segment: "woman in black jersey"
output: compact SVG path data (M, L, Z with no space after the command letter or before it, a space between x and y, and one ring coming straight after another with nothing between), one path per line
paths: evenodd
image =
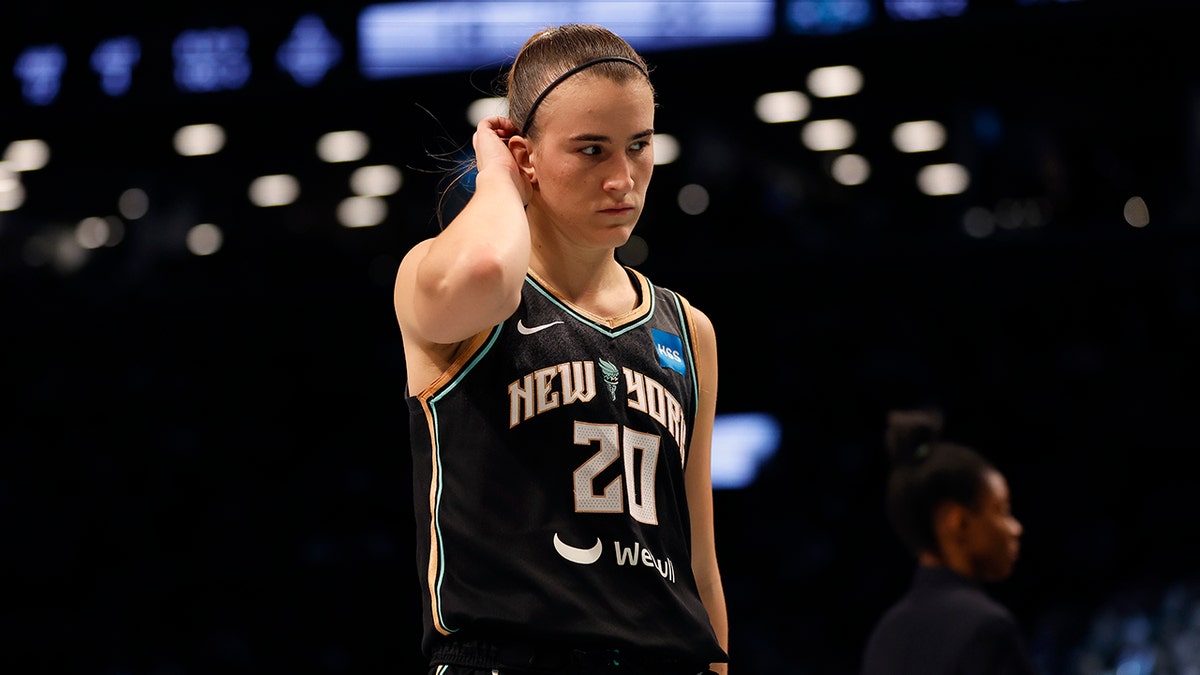
M642 212L654 165L655 95L644 60L622 38L599 26L571 24L541 30L525 43L507 73L507 116L484 119L475 129L475 191L458 215L435 237L416 244L403 259L395 283L395 308L405 351L414 479L418 564L424 615L422 647L435 675L534 673L727 674L727 617L714 544L710 456L717 387L717 347L712 322L685 299L619 262L614 252L629 239Z
M861 673L865 675L1031 675L1036 672L1028 654L1020 626L1009 610L986 594L981 585L1009 578L1018 556L1022 524L1012 515L1008 485L1003 474L971 447L939 439L943 418L938 410L891 411L886 440L893 467L887 484L887 513L892 526L918 563L908 591L878 621L866 644Z

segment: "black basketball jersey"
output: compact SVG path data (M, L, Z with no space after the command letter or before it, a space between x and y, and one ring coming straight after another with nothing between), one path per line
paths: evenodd
M603 320L571 305L532 272L526 278L519 307L509 319L465 342L451 369L409 401L419 573L423 582L424 648L427 654L442 636L561 643L569 646L637 649L665 657L720 661L726 660L703 607L690 566L690 527L683 476L698 397L694 326L688 301L629 269L641 299L635 310L614 320Z

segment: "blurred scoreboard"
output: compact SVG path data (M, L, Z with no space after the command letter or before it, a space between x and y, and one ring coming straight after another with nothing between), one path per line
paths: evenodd
M1 25L0 105L44 108L81 96L120 99L140 92L198 94L238 90L259 85L311 88L334 80L363 81L461 71L494 66L497 71L513 57L526 37L542 27L570 21L606 24L644 52L763 42L793 36L842 34L908 22L952 22L1008 16L1035 20L1038 9L1071 6L1071 12L1100 11L1109 6L1129 6L1129 2L1096 0L425 0L377 3L277 3L253 6L169 4L176 9L140 8L79 16L76 12L69 30L50 4L34 17ZM1138 7L1154 6L1155 0L1145 0Z

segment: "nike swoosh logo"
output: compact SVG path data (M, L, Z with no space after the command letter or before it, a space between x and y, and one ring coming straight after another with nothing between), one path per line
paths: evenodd
M522 320L518 320L517 328L518 332L524 335L530 335L555 325L564 323L562 320L531 327L527 327L523 324Z
M587 565L595 563L600 557L602 550L602 545L601 540L597 538L595 545L588 549L573 547L562 542L557 533L554 536L554 545L557 552L565 559L574 563Z

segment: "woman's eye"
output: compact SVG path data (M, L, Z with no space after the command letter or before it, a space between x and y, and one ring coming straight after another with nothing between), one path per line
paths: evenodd
M594 145L592 146L587 146L581 149L582 153L589 156L594 156L600 154L601 150L599 146Z
M649 145L649 141L638 141L633 143L630 147L631 151L638 152L644 151Z

